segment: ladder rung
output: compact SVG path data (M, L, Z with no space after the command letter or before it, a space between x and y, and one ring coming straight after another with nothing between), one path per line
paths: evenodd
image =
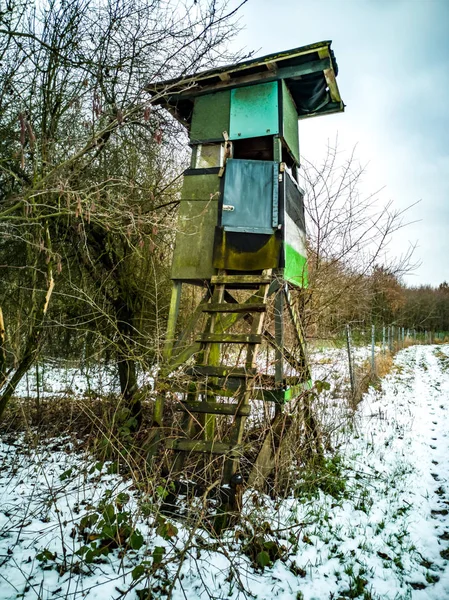
M207 333L202 335L195 341L205 343L225 343L248 344L260 344L262 341L262 335L256 334L229 334Z
M158 390L162 392L168 391L186 394L190 392L205 395L208 393L218 396L233 398L238 394L239 396L247 392L241 385L239 388L239 381L236 377L235 379L224 379L222 383L218 384L214 384L209 381L207 383L207 389L202 389L203 385L198 390L196 383L192 381L186 381L184 386L181 382L170 381L164 382L158 381ZM284 403L289 400L289 396L294 397L302 392L311 388L311 382L303 382L286 389L288 390L258 387L250 390L250 399L263 401Z
M198 365L192 367L188 367L185 371L186 375L193 376L204 376L226 378L240 378L253 377L257 375L257 369L253 368L247 368L228 366Z
M160 392L173 392L186 394L189 393L196 393L203 394L212 393L217 396L234 397L238 391L239 394L245 392L244 381L242 378L223 378L218 385L212 383L211 379L209 379L205 382L188 380L169 380L164 382L158 381L157 387Z
M243 304L235 303L209 303L203 305L203 312L208 313L241 313L262 312L266 312L266 304L255 304L247 303L249 304L241 303Z
M182 438L176 439L166 439L166 447L173 450L189 452L197 452L217 454L232 454L236 455L240 454L240 447L229 443L198 440L189 440Z
M254 285L263 285L271 283L273 277L269 276L269 277L261 275L217 275L211 277L211 284L241 284L245 285L249 284Z
M235 403L225 403L203 402L184 402L179 405L179 410L186 412L222 415L241 416L249 416L251 407L248 405L241 406Z

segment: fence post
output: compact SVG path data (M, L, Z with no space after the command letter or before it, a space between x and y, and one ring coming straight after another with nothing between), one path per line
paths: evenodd
M386 341L385 337L386 339L385 333L386 335L386 330L385 326L383 326L382 335L382 353L385 354L386 350Z
M352 396L354 399L355 393L355 387L353 367L353 362L351 348L351 344L350 327L348 323L346 326L346 335L347 347L348 357L349 369L350 383Z
M371 365L372 375L375 375L375 326L373 323L372 327L371 338Z

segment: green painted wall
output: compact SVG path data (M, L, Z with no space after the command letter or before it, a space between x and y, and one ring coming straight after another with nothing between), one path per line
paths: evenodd
M194 143L206 140L219 139L223 139L223 131L229 132L230 106L231 91L227 90L221 92L195 97L194 107L190 131L190 140Z
M212 265L215 227L218 221L218 206L220 179L217 175L189 175L184 178L178 217L176 238L171 277L175 279L186 281L197 281L210 278L216 271Z
M284 279L289 282L300 287L307 287L308 283L308 279L307 258L299 253L295 248L286 242L284 242L285 263L284 274Z
M221 180L217 174L197 175L189 175L184 177L182 190L181 191L181 200L201 200L203 201L211 199L211 196L215 196L215 200L218 200L219 189Z
M233 140L279 134L279 120L278 81L232 89L231 92L231 110L229 135L231 140Z
M297 162L299 165L300 159L299 146L298 117L295 105L288 89L284 81L282 81L283 126L283 136L286 143Z

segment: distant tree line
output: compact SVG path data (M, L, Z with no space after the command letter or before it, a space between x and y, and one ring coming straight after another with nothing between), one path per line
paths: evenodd
M329 295L333 300L321 307L314 302L313 295L311 299L312 313L316 312L320 315L318 319L313 319L311 336L326 337L335 334L339 335L348 323L355 327L364 328L375 325L378 331L385 326L404 327L408 331L449 333L449 285L445 281L438 286L423 285L419 286L408 286L402 282L400 277L385 267L375 265L370 273L360 276L356 273L346 271L343 265L334 264L332 268L335 278L332 286L332 279L328 279L328 285L322 285L321 295ZM338 294L333 286L338 286Z

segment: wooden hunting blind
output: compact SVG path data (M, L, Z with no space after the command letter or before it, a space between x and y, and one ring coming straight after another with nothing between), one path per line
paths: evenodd
M167 440L169 447L179 451L224 454L227 459L223 476L228 481L237 468L238 447L242 440L244 422L249 413L251 399L275 400L279 403L298 395L309 379L299 315L292 305L289 287L307 287L306 239L303 192L297 180L300 163L298 120L341 111L344 107L336 82L337 68L330 42L321 42L292 50L181 78L149 85L147 90L188 129L192 154L190 167L184 174L171 276L174 281L165 352L166 364L159 386L161 393L155 410L155 424L162 427L163 393L170 372L183 365L187 380L186 395L180 406L186 415L181 438ZM205 297L192 318L192 324L176 338L176 324L182 284L204 285ZM268 339L276 353L275 376L264 375L264 389L257 383L256 352L263 339ZM284 299L297 332L299 347L292 354L284 346ZM215 440L215 415L233 416L233 426L226 442ZM246 348L246 360L224 365L224 345ZM264 322L268 298L275 294L274 336L264 329ZM201 333L189 346L186 342L200 314L208 316ZM283 365L285 360L297 370L293 385L286 381ZM248 323L249 333L226 333L238 322ZM253 294L244 301L238 300L231 291L253 289ZM186 361L196 356L194 366ZM229 347L225 355L229 363Z

